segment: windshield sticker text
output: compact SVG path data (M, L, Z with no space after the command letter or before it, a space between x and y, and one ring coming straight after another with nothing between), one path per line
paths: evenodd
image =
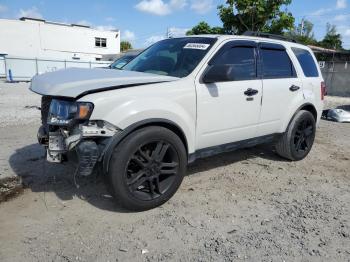
M187 43L184 47L184 49L192 49L203 50L207 50L210 45L209 44L193 43Z

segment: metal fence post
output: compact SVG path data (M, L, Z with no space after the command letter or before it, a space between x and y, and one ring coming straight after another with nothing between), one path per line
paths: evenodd
M8 80L8 75L7 64L7 60L5 56L4 57L4 61L5 75L6 80Z
M67 62L68 61L64 60L64 67L66 70L67 66Z
M333 88L333 83L335 71L335 63L333 59L332 64L332 69L331 74L330 85L332 91Z
M39 59L35 58L36 66L36 74L37 76L39 71L38 70L38 60Z

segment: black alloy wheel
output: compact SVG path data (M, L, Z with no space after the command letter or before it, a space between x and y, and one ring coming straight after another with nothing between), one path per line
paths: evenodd
M128 187L130 192L137 198L141 200L150 200L158 198L165 193L174 182L178 170L179 162L179 158L175 149L172 145L167 142L156 140L157 141L148 142L140 147L130 158L128 162L125 174Z
M279 155L287 159L294 161L298 161L304 159L308 155L312 148L314 142L316 131L316 121L315 117L311 112L303 110L298 111L291 121L286 131L279 139L276 145L276 150Z
M314 138L313 133L314 135L314 126L311 120L309 119L303 119L298 125L295 131L294 138L294 144L295 150L297 154L305 154L309 149L312 145Z
M182 140L173 132L167 128L156 126L150 126L135 131L126 137L115 149L111 159L107 176L107 185L112 193L117 203L124 208L134 211L141 211L150 209L161 205L170 199L175 193L179 187L186 173L187 165L187 154L185 146Z

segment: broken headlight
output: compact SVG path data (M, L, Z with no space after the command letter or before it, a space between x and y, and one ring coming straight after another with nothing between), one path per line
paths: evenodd
M93 110L93 103L79 102L69 101L53 99L51 102L48 117L48 121L47 121L49 125L68 125L75 120L88 120L90 117Z

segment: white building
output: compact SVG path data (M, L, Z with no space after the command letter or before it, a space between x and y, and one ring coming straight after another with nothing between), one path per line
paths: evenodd
M120 30L106 31L101 31L82 25L58 23L40 19L28 18L22 18L18 20L0 19L0 33L1 37L0 46L0 54L6 54L9 56L22 57L27 58L72 60L77 61L97 61L101 60L103 55L116 54L120 53Z

